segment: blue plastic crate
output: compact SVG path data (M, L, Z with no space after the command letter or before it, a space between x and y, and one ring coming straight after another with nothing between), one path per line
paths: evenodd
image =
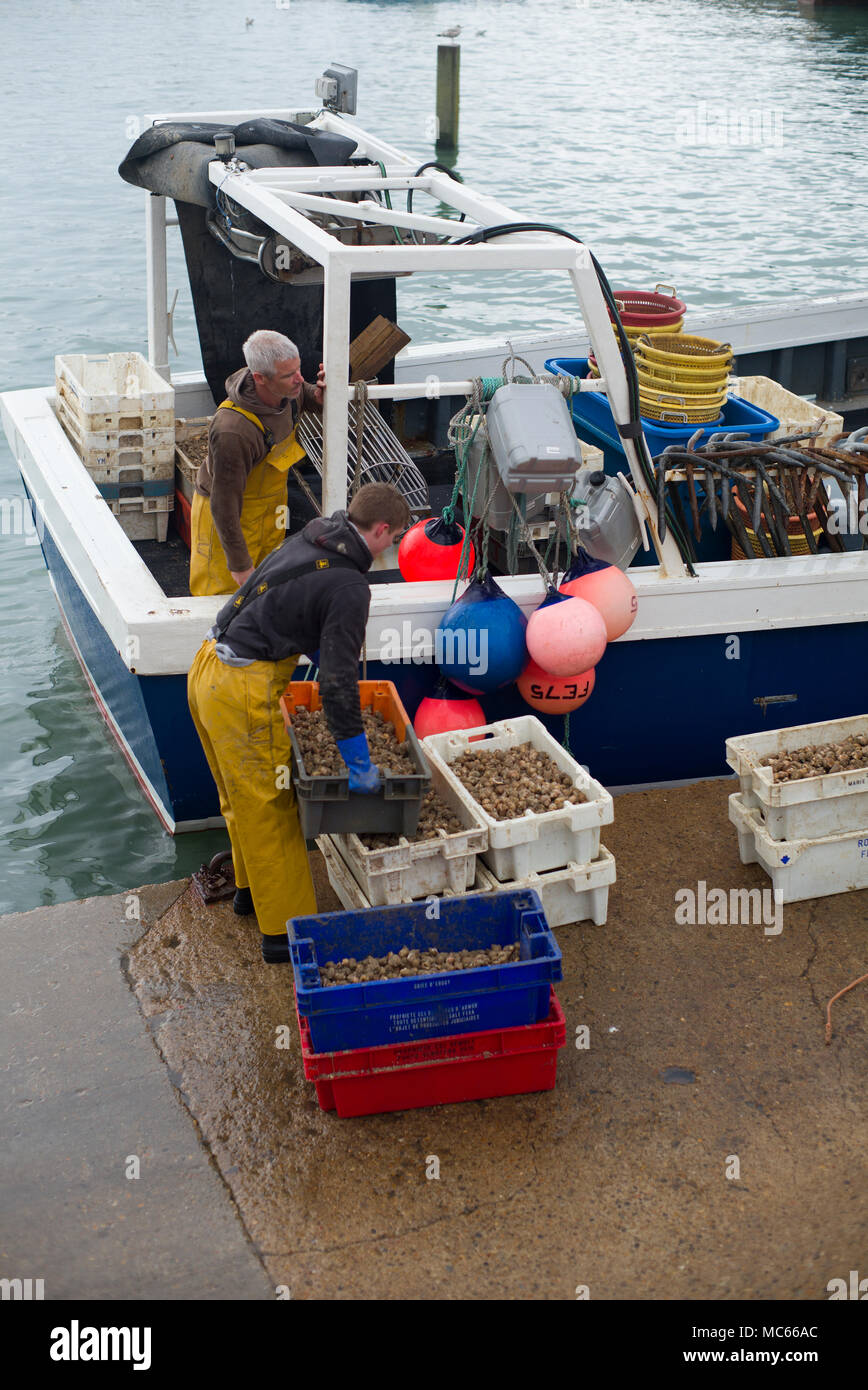
M624 471L626 459L606 396L599 392L583 392L574 394L570 403L574 426L579 438L603 450L605 472ZM779 421L769 413L738 397L728 396L719 420L703 426L699 444L705 443L715 432L737 431L755 439L762 439L779 427ZM642 427L652 457L656 457L669 445L687 442L696 432L696 424L662 426L657 422L642 417ZM584 377L588 375L588 358L557 358L546 360L545 370L557 374Z
M550 985L562 979L562 956L535 891L525 890L436 899L437 917L433 916L434 903L422 902L358 911L344 911L290 919L287 927L298 1011L308 1019L314 1051L328 1052L536 1023L548 1016ZM487 948L493 943L520 943L520 959L507 964L359 984L321 986L318 968L330 961L384 954L401 948L453 950Z

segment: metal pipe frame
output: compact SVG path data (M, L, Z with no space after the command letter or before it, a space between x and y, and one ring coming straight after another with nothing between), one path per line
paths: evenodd
M263 181L259 181L259 187L266 189L290 207L305 211L317 212L347 219L379 223L444 235L444 224L449 225L448 219L390 210L374 200L352 201L333 198L282 187L275 188ZM454 225L470 233L478 229L474 223L459 223L455 220ZM426 181L419 179L420 186Z
M602 374L600 384L587 389L607 389L615 423L628 423L629 397L625 371L588 248L550 233L513 233L505 244L346 246L314 223L305 210L443 233L450 220L389 211L374 202L370 206L319 196L311 191L343 181L346 193L356 188L417 187L487 226L528 220L523 214L432 169L417 177L412 160L399 150L335 113L319 112L309 127L347 136L357 142L357 156L383 162L388 171L385 178L347 172L346 168L264 169L235 172L216 159L209 164L209 181L323 267L324 295L323 361L327 382L348 382L350 297L352 274L462 271L567 270ZM326 514L347 506L348 390L326 390L323 408L323 507ZM162 206L148 211L149 344L153 362L162 355L168 376L165 302L165 199L148 199ZM625 438L623 445L637 494L643 503L664 576L683 577L687 573L670 532L662 543L656 525L656 503L645 483L636 442ZM430 384L406 384L388 390L396 398L430 394ZM437 383L441 395L454 385L464 394L471 382ZM219 113L226 120L240 113Z
M367 386L367 395L371 400L384 399L404 400L429 397L470 396L474 387L474 380L446 381L438 379L421 382L405 382L390 384L375 384ZM604 392L608 388L603 378L581 379L578 388L580 392ZM354 399L354 386L348 386L348 395L349 399Z
M148 360L159 374L170 382L171 375L168 357L169 342L166 229L166 197L154 194L146 194L146 272Z

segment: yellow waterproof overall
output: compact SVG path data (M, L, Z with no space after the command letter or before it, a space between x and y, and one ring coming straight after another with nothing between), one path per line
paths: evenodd
M227 666L218 659L214 639L206 639L194 659L188 678L188 697L192 716L217 788L230 839L237 887L250 887L260 930L267 935L284 936L288 917L316 913L317 904L295 798L290 782L291 746L278 703L297 663L297 655L277 662L255 661L244 667Z
M297 443L295 428L286 439L273 446L263 460L252 469L245 487L241 516L241 527L254 569L285 540L285 526L278 522L278 509L286 505L286 475L289 469L304 456L304 449ZM229 571L224 551L214 526L209 499L194 492L191 513L190 591L193 596L234 593L238 586ZM217 409L232 409L249 419L265 434L266 428L257 416L226 399Z

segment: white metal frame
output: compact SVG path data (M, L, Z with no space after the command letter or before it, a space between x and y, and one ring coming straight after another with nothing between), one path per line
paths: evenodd
M629 421L628 388L624 369L588 247L545 232L514 233L495 244L450 245L414 244L349 246L313 223L307 212L328 213L342 218L443 234L447 219L390 210L374 200L354 201L322 194L416 188L464 213L467 220L459 225L462 235L484 226L528 220L526 216L433 168L416 177L414 161L406 154L336 114L322 111L310 124L311 129L341 134L356 141L358 156L383 163L385 175L368 175L343 166L240 170L215 158L209 165L209 180L218 191L243 207L324 268L323 363L328 384L323 407L323 509L327 514L347 505L348 402L353 390L335 388L349 378L350 289L353 275L564 269L570 278L602 375L593 389L606 389L616 424ZM149 339L152 362L161 371L168 358L165 274L164 207L149 207L148 232ZM657 530L656 507L645 482L635 441L626 439L624 447L636 491L643 504L663 575L684 578L687 573L671 532L662 543ZM378 397L430 398L431 380L377 387ZM440 383L440 395L468 393L470 382Z

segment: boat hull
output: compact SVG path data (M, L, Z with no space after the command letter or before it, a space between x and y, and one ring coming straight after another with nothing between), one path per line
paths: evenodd
M727 737L864 712L868 705L868 623L852 623L727 634L714 634L611 644L597 668L595 688L589 703L568 717L541 715L542 722L608 788L623 788L729 775L723 750ZM217 794L186 703L186 674L141 677L129 671L73 579L47 530L42 547L66 628L100 710L154 810L171 834L221 825ZM368 662L367 678L393 680L411 719L422 699L433 691L439 674L432 662ZM529 712L514 686L479 698L489 721Z
M65 629L98 708L145 795L166 829L172 834L205 829L222 825L216 789L186 703L186 673L166 676L139 676L129 670L73 577L47 527L43 530L41 545Z

